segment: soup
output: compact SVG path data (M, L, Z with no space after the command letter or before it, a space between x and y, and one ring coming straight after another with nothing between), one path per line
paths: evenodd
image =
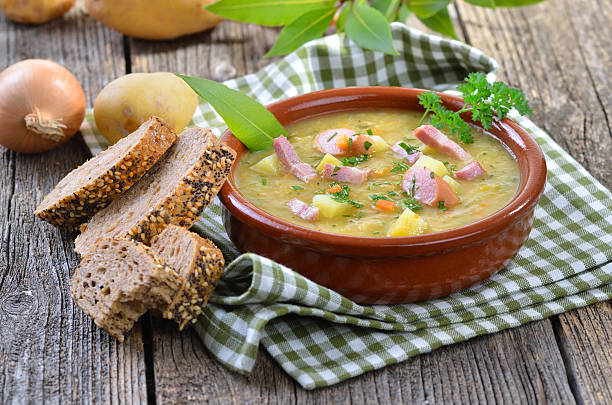
M235 183L241 194L256 206L272 215L300 226L328 233L372 237L409 236L452 229L473 223L498 211L516 195L520 180L518 164L500 142L476 130L472 131L474 143L458 145L431 126L418 127L421 113L393 110L375 111L355 111L334 113L298 122L287 127L287 142L284 138L275 140L275 150L261 151L247 151L239 161L234 174Z

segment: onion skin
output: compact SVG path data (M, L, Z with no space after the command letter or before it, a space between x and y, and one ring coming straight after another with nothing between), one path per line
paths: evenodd
M0 144L16 152L35 153L47 151L65 142L78 131L85 115L86 99L82 88L74 75L62 66L52 61L36 59L28 59L7 67L0 75Z
M41 24L61 16L71 9L76 0L0 0L0 8L6 17L11 20L20 23Z

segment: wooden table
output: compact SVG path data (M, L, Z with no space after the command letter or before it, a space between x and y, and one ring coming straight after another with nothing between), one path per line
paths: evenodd
M0 403L80 402L85 403L181 403L192 401L226 404L299 403L564 403L612 404L612 307L609 301L445 348L328 388L309 392L301 389L262 349L253 374L247 377L231 372L211 357L191 330L179 334L172 324L144 317L122 345L101 331L70 301L67 283L78 262L72 246L74 234L61 232L34 218L32 211L45 194L69 171L90 156L80 135L63 146L46 154L28 156L0 149ZM559 0L519 9L487 10L459 2L456 7L457 29L468 42L500 61L502 79L526 92L535 110L535 120L607 187L612 187L612 62L612 3L608 0ZM38 27L15 25L0 17L0 69L25 58L51 58L73 71L84 86L90 106L98 92L110 80L129 72L171 71L220 80L255 71L269 62L262 57L276 39L278 30L225 22L212 31L168 42L146 42L125 37L86 16L80 6L63 18Z

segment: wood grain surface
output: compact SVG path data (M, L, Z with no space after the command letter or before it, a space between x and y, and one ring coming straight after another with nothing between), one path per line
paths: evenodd
M199 402L228 404L475 403L612 403L612 305L604 303L441 349L325 389L304 391L280 369L265 351L261 350L254 372L247 377L230 371L214 359L204 348L192 329L179 333L171 322L145 318L122 345L111 339L73 305L68 293L68 279L77 264L70 233L61 233L31 216L35 206L60 178L89 155L79 136L51 153L29 156L0 149L0 403L178 403ZM612 140L610 83L612 36L610 25L612 5L608 0L550 1L525 8L488 10L457 2L457 29L464 39L500 61L500 78L525 91L535 109L535 120L605 185L612 187ZM171 41L143 41L126 38L88 18L79 7L65 17L39 27L17 25L0 18L0 54L5 66L27 57L51 58L72 70L85 88L90 105L98 91L112 78L128 72L170 71L221 80L253 72L270 62L262 57L274 42L279 30L225 21L211 31Z
M71 302L68 280L78 263L73 249L72 234L59 231L33 216L33 209L64 175L90 156L81 136L76 136L64 145L48 153L33 155L19 154L0 148L0 234L2 238L0 250L0 404L21 403L146 403L145 363L139 326L121 345L101 330ZM103 27L83 14L82 10L76 8L65 17L41 26L30 26L10 23L4 18L0 19L0 53L3 67L26 58L49 58L65 66L75 74L84 88L90 104L107 81L125 72L125 62L121 35Z
M467 36L472 42L500 62L500 78L525 91L535 111L534 121L542 127L567 151L608 188L612 188L612 81L612 1L577 1L553 1L518 9L492 11L460 4L459 13ZM609 338L612 325L610 301L580 309L552 318L553 329L564 359L570 385L579 403L612 403L612 345Z

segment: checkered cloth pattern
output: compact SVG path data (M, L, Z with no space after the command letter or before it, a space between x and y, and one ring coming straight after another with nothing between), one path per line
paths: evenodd
M536 211L531 237L511 263L491 278L466 290L442 298L412 304L364 306L359 305L275 262L252 253L240 254L229 240L222 224L222 207L218 201L211 205L192 229L216 242L223 250L229 264L215 293L195 327L209 351L223 364L241 373L248 373L253 369L260 343L287 373L306 389L328 386L372 370L403 361L413 356L477 336L496 332L611 298L612 292L612 194L530 120L514 113L513 117L539 142L547 159L548 179L544 194ZM256 73L224 82L230 87L241 90L264 104L300 94L334 87L382 85L451 90L470 72L484 72L494 81L498 64L480 51L463 43L426 34L393 22L392 33L399 57L361 49L341 34L315 40ZM223 122L206 101L202 100L193 118L193 124L212 128L218 136L225 128ZM93 116L89 110L81 131L93 154L109 146L95 128Z

